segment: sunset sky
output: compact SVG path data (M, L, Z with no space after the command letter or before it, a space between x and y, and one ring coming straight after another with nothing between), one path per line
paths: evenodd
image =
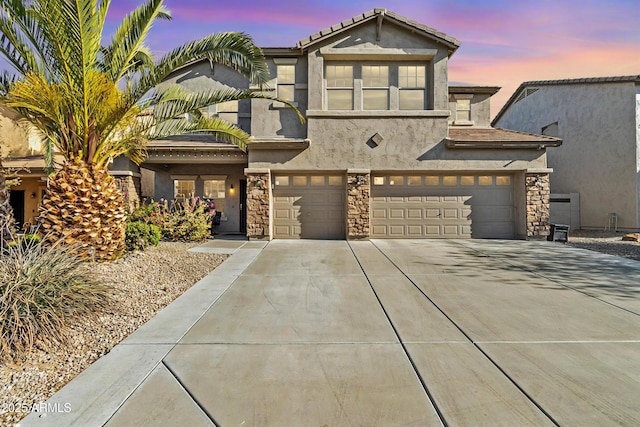
M260 47L294 46L297 41L313 33L375 7L383 7L443 32L461 41L461 46L451 59L449 70L450 82L498 86L503 88L493 97L492 114L493 116L522 81L534 80L640 74L640 0L497 0L487 1L465 0L249 0L242 1L188 0L166 0L165 3L172 13L173 21L159 23L151 32L150 43L153 50L159 55L183 43L214 32L241 31L249 33ZM140 0L113 0L108 17L111 29L130 11L140 4Z

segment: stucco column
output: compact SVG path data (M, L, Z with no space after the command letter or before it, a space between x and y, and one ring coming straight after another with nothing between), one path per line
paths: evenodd
M348 239L368 239L370 234L370 170L349 170L347 174L347 233Z
M550 207L549 200L550 193L549 180L549 173L527 173L525 177L527 212L527 237L547 236L550 230L549 219L549 211Z
M247 237L251 240L259 240L270 239L270 179L268 170L260 171L244 170L247 177Z

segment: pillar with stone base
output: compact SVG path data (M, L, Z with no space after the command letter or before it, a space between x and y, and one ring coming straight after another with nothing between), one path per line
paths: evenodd
M550 207L549 196L550 198L549 173L527 173L525 177L527 213L527 237L536 237L547 236L550 230L549 217Z
M347 236L349 240L362 239L368 239L370 235L370 183L371 179L369 170L348 170L347 175Z
M252 170L246 169L245 174L247 178L247 237L251 240L266 240L270 239L270 196L269 192L270 186L270 178L268 170Z

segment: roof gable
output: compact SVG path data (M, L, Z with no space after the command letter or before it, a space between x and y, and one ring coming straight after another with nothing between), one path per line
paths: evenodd
M390 20L396 24L409 29L428 38L445 45L449 50L449 57L460 46L460 42L456 39L432 28L385 9L381 9L377 8L363 13L313 34L306 38L298 41L296 47L300 49L306 49L329 38L376 19L379 27L386 20Z

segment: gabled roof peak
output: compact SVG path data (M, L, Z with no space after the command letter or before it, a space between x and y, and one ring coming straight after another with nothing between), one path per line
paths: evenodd
M384 8L376 8L358 15L315 33L299 41L296 45L297 48L304 49L320 41L354 27L375 19L391 19L397 23L409 28L435 40L447 46L452 54L460 45L460 41L437 30L417 22Z

